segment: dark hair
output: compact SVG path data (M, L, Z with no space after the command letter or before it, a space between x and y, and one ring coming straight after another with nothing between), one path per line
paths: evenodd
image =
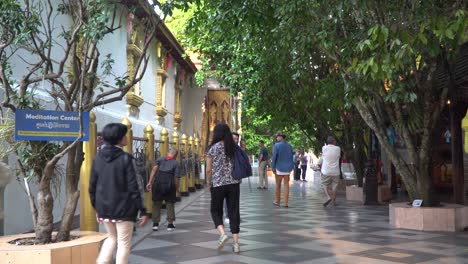
M259 140L259 144L260 143L264 144L265 142L263 140Z
M236 132L233 132L230 134L237 136L239 139L240 135Z
M233 134L232 134L228 125L224 124L217 124L214 129L212 141L210 147L219 142L222 141L224 142L225 155L229 158L233 159L236 145L232 137Z
M117 145L126 135L128 130L126 125L119 123L109 123L103 128L102 132L102 136L105 142L111 145Z
M333 144L335 140L336 139L332 136L328 136L326 141L328 145L329 144Z

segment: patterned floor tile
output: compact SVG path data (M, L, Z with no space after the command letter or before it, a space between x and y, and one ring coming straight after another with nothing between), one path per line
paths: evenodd
M400 249L390 248L376 248L378 249L373 249L360 252L350 254L356 256L361 256L378 260L394 261L395 262L407 263L409 264L436 260L440 258L440 255L438 255L422 252L411 250Z
M157 261L170 262L172 263L204 258L216 256L220 256L225 255L230 253L223 252L221 251L188 245L178 246L166 247L161 250L154 249L136 250L131 253L134 255L149 258L155 259Z
M346 201L341 193L338 198L339 206L323 208L322 204L323 196L318 185L313 182L290 182L290 208L279 208L273 205L274 195L273 177L269 177L270 183L269 190L257 190L258 178L254 177L246 180L241 184L241 201L240 210L241 216L240 239L241 254L231 253L232 237L222 250L216 250L217 242L219 235L212 222L210 211L211 195L203 190L189 196L192 200L177 211L176 231L169 232L163 227L159 232L151 232L151 227L137 230L136 234L140 237L129 259L130 264L164 263L179 264L240 264L244 263L263 264L299 263L330 264L338 263L343 264L377 264L420 263L429 264L444 263L451 264L468 263L468 233L425 232L395 229L389 225L389 214L388 205L365 206L360 203ZM231 238L228 225L225 230Z

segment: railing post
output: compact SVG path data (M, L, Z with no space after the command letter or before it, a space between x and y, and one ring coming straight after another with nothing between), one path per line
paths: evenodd
M161 156L167 156L168 152L169 141L168 138L168 130L165 128L164 127L161 131L160 136L160 140L162 141L160 146L160 150Z
M184 133L181 138L181 147L180 145L181 161L180 166L184 166L184 168L180 170L186 173L181 177L180 182L180 186L181 196L187 196L189 195L188 188L188 172L186 169L186 162L188 150L188 146L187 137Z
M189 149L188 154L189 152L188 158L189 164L188 168L189 168L189 192L194 192L196 191L195 184L194 166L195 158L194 160L195 155L194 150L194 139L191 135L188 140L189 148L188 146Z
M200 179L200 169L201 171L200 161L201 157L200 152L200 139L197 137L195 137L195 149L194 153L195 159L195 186L197 189L201 189L202 187Z
M179 143L179 136L177 132L175 130L172 135L172 142L174 142L173 148L177 150L178 152L177 159L177 161L180 165L181 155ZM179 188L180 189L176 190L176 197L177 201L181 201L181 183L179 180Z
M83 143L84 160L81 167L80 172L80 231L98 231L99 229L98 224L96 220L96 213L91 203L90 198L89 191L88 193L91 174L92 165L96 152L97 147L96 145L97 133L97 129L95 121L96 117L94 113L90 112L89 137L89 141Z
M155 154L154 145L155 143L154 128L150 125L149 124L145 127L144 132L144 138L146 139L145 146L145 152L147 160L147 163L146 161L148 171L150 174L154 165L155 159ZM148 214L152 214L152 193L145 190L145 205Z
M127 126L128 130L126 135L127 139L127 145L123 147L123 150L128 153L132 155L133 155L133 134L132 125L129 119L125 117L122 121L121 123Z

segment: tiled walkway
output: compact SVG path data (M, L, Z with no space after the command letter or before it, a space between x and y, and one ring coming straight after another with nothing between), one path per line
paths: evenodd
M423 232L392 229L388 224L388 206L364 206L358 203L345 202L344 197L339 197L339 206L324 208L321 203L321 193L313 182L291 182L290 208L280 208L273 206L274 189L273 178L270 177L270 188L266 190L256 190L257 177L241 183L241 229L240 238L241 254L232 253L230 243L221 252L215 249L218 236L212 222L209 210L210 204L210 193L205 192L177 214L176 231L169 232L165 230L150 233L132 249L130 264L163 263L205 264L218 263L250 263L254 264L273 263L314 263L319 264L348 263L387 263L468 263L468 233L449 233Z

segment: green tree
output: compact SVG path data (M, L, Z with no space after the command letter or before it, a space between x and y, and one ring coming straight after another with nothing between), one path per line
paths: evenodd
M207 0L198 9L189 28L193 33L194 45L207 55L219 74L230 86L243 91L248 99L266 113L276 112L273 119L292 123L304 115L306 123L298 122L299 127L313 135L337 134L332 131L340 127L343 132L354 131L352 138L344 137L361 147L364 141L359 132L361 122L342 122L343 113L357 113L374 132L406 185L410 199L422 198L428 206L436 204L432 190L432 151L435 130L448 98L448 94L454 90L454 67L460 46L467 41L467 4L463 1L403 1L337 0L328 2L304 0L282 2L261 0L235 1ZM402 138L409 155L409 159L403 159L391 144L387 131L392 126ZM328 108L335 116L326 116ZM258 102L263 98L268 99L263 104ZM351 125L352 129L343 126Z
M79 196L78 184L83 155L81 137L72 142L52 142L32 141L16 142L11 138L12 132L11 121L3 110L7 109L13 113L18 109L45 109L45 104L35 97L36 87L41 86L50 96L56 109L78 112L90 111L95 107L121 100L133 85L139 82L145 72L149 57L147 50L156 33L156 28L162 20L153 13L154 6L158 6L164 18L173 8L182 8L190 1L156 1L152 6L143 1L123 7L123 2L112 3L105 0L82 0L64 1L59 4L55 1L25 1L4 0L0 2L0 86L3 90L2 113L2 136L10 145L6 151L2 151L2 155L16 153L21 173L25 178L32 180L37 187L37 200L28 191L37 243L50 243L52 239L54 195L52 191L53 183L60 178L59 161L65 157L66 200L62 220L56 240L61 241L69 240L71 227ZM122 27L131 30L133 15L142 21L146 38L133 75L116 76L112 69L114 62L111 55L100 55L101 45L104 38ZM121 10L128 8L130 14L127 25L122 25ZM28 66L25 70L11 62L19 58ZM57 25L57 18L69 18L69 25Z

